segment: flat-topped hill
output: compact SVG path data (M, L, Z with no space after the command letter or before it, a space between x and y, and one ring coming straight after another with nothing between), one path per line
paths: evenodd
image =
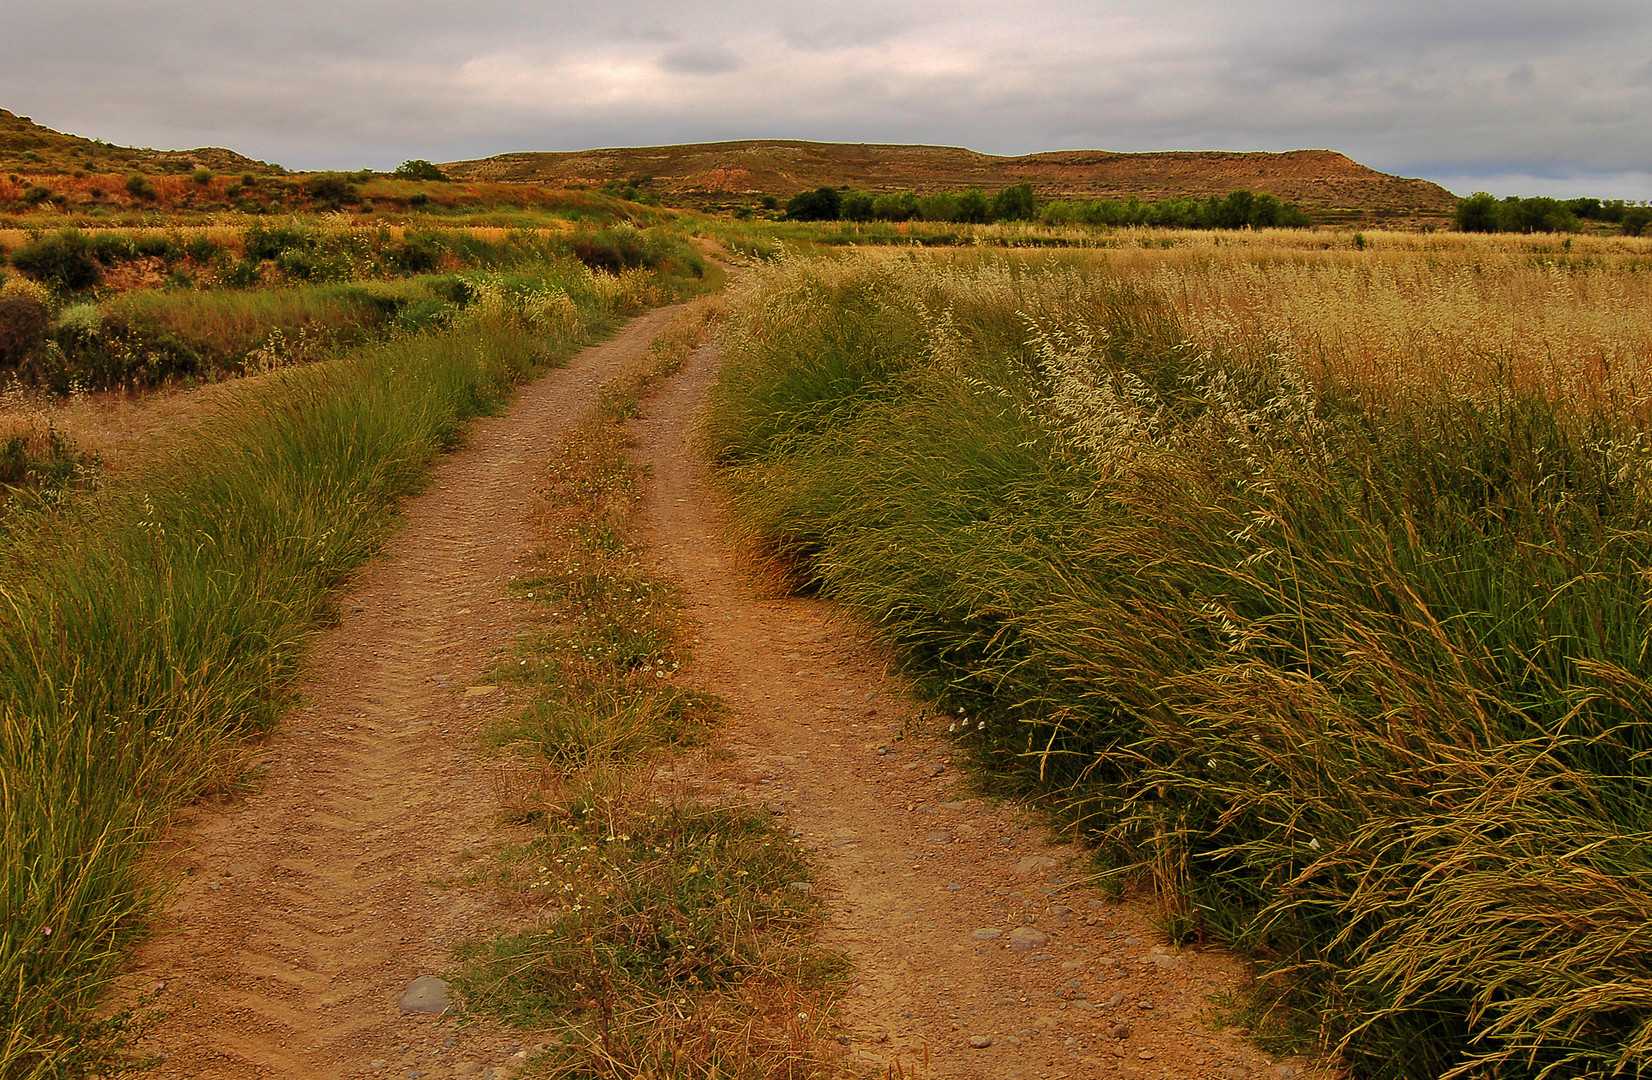
M1357 208L1402 213L1440 214L1454 210L1457 197L1435 183L1377 172L1331 150L1300 150L1283 153L1192 151L1124 153L1090 150L1055 151L1012 157L988 155L958 147L829 143L782 140L743 141L561 152L518 152L442 166L454 178L530 181L594 185L648 181L649 188L665 195L736 196L767 193L782 197L823 186L848 186L874 191L912 190L918 192L979 187L990 190L1030 181L1042 197L1143 198L1221 195L1239 188L1268 193L1313 210Z

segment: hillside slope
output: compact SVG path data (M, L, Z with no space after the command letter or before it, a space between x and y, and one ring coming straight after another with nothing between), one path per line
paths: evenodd
M1014 157L993 156L955 147L825 143L783 140L744 141L555 153L514 153L442 166L452 177L597 185L646 179L661 194L716 196L771 194L783 197L821 186L850 186L874 191L899 190L931 191L979 186L989 190L1028 181L1044 196L1160 198L1220 194L1239 189L1267 192L1314 210L1357 208L1395 213L1439 214L1453 211L1457 197L1435 183L1383 174L1330 150L1301 150L1284 153L1055 151Z
M269 175L286 172L280 166L258 161L227 149L210 147L182 150L158 150L120 146L57 131L0 108L0 170L39 175L85 172L179 172L203 167L221 173Z

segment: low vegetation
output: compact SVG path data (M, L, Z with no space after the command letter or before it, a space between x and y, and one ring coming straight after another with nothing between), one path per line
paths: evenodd
M1645 568L1652 563L1652 478L1645 404L1651 352L1642 241L1579 241L1574 245L1380 234L1324 251L1265 233L1249 242L1059 254L877 252L776 263L734 302L710 436L743 529L798 582L850 604L893 645L931 693L985 721L961 736L996 785L1036 797L1095 845L1103 879L1153 888L1172 937L1226 942L1259 962L1251 1019L1263 1035L1316 1037L1376 1078L1637 1076L1652 1068L1652 1022L1642 990L1652 979L1652 826L1644 796L1652 737Z
M316 358L344 346L445 325L490 291L512 296L540 293L547 302L557 293L577 307L618 283L622 290L637 283L636 272L703 277L706 263L694 249L665 233L622 226L586 231L326 228L302 218L238 230L178 230L132 233L64 229L27 244L11 255L12 266L43 289L0 298L0 367L24 384L62 396L72 389L147 388L178 380L208 381Z
M326 363L282 370L233 399L196 433L159 448L93 496L71 499L52 514L10 516L0 561L0 793L0 1075L9 1080L73 1077L122 1070L131 1014L95 1020L91 1011L164 889L147 857L148 845L180 804L242 783L245 741L266 732L282 712L313 626L327 617L330 593L392 527L398 498L418 484L429 458L454 442L467 418L498 403L516 382L552 364L626 314L704 284L690 274L637 270L622 276L592 273L577 261L552 261L544 266L464 277L469 301L437 332L402 334L368 348L332 353Z
M495 880L533 922L529 930L466 945L460 986L468 1006L558 1033L542 1065L548 1075L592 1077L805 1077L834 1071L821 1047L844 964L811 941L822 919L809 865L767 809L703 800L667 788L654 774L662 762L703 740L721 705L679 682L691 649L673 588L644 569L629 538L639 475L625 455L625 424L645 386L675 368L703 332L704 310L678 319L638 367L608 386L601 406L552 460L541 515L540 565L513 583L541 611L541 631L499 677L528 691L529 705L491 736L536 775L515 808L528 837L505 854Z

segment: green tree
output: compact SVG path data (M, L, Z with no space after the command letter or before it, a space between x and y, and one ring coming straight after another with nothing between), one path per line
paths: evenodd
M990 220L991 204L980 188L971 188L958 197L956 220L961 223L984 224Z
M993 197L990 214L994 221L1021 221L1032 220L1038 216L1038 200L1031 183L1024 182L1001 190Z
M865 222L873 220L874 216L875 198L870 192L851 190L843 193L840 208L840 216L845 220Z
M1626 207L1621 218L1621 225L1624 235L1637 237L1644 234L1649 225L1652 225L1652 208L1645 206Z
M840 216L842 198L838 190L828 187L822 187L813 191L800 193L789 200L786 205L786 217L791 220L808 221L838 220Z
M1456 209L1455 222L1458 230L1464 232L1492 233L1500 230L1500 208L1497 200L1491 194L1482 191L1460 200Z

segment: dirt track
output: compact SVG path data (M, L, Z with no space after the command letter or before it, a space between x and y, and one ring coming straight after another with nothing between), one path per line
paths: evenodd
M398 998L416 975L448 968L450 943L499 919L485 890L461 884L468 857L494 843L495 774L471 752L473 732L502 701L469 685L519 631L519 615L501 587L529 541L528 513L545 458L610 372L645 346L670 313L657 311L524 392L508 413L476 424L465 447L441 462L430 490L407 505L408 526L341 600L342 622L320 640L304 703L271 742L265 788L227 809L201 808L176 836L184 880L165 924L141 957L134 982L167 982L163 1003L173 1014L153 1042L169 1056L160 1078L462 1076L512 1069L528 1036L398 1011ZM635 427L638 455L652 467L645 538L660 569L679 579L700 639L691 678L734 705L721 752L684 764L681 778L780 808L821 864L833 914L828 943L849 953L859 972L844 1009L842 1054L861 1068L918 1067L922 1077L1271 1077L1295 1071L1200 1025L1207 994L1235 978L1233 965L1212 953L1160 948L1140 908L1097 901L1070 883L1063 853L1014 812L970 798L941 741L890 677L883 657L821 602L766 594L718 540L717 513L689 435L718 359L709 346L649 404Z

